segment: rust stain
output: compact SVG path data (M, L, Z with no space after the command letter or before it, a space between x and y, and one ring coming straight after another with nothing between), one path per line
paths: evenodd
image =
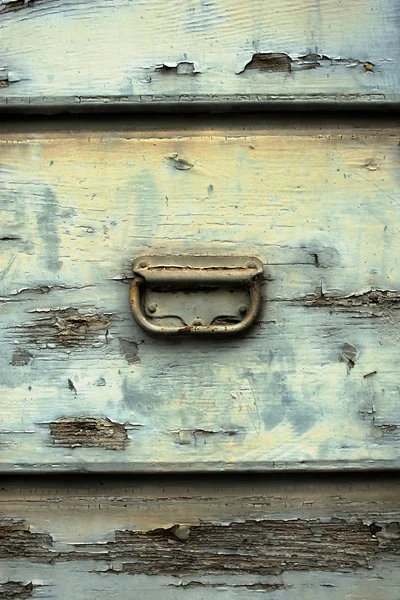
M66 447L70 448L83 447L97 447L104 448L108 450L123 450L128 439L127 431L125 424L118 423L114 422L107 418L93 417L63 417L49 424L53 445L59 447Z

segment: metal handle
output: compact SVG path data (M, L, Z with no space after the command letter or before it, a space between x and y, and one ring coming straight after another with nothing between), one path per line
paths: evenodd
M262 264L258 258L228 257L157 257L142 257L136 260L133 267L135 276L130 288L130 301L133 315L137 323L145 330L150 333L169 335L178 334L197 334L201 335L220 334L235 334L244 331L254 322L261 306ZM147 315L143 305L146 286L152 289L174 292L178 291L193 292L200 289L218 290L221 286L231 290L238 288L246 288L248 295L248 306L244 308L242 318L237 322L197 324L195 318L192 324L166 325L160 325L152 318Z

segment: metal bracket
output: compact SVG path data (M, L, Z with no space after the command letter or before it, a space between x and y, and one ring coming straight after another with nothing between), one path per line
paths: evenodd
M260 310L263 266L259 258L251 257L210 256L142 256L135 260L133 265L134 277L130 290L130 299L132 311L135 319L142 328L150 333L165 334L230 334L239 333L251 326Z

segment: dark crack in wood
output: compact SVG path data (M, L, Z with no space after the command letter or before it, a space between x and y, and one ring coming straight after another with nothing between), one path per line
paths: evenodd
M389 290L373 290L366 292L352 294L344 296L327 296L319 287L316 292L316 297L305 301L305 305L314 307L325 306L349 312L360 309L372 309L374 316L383 316L385 312L400 308L400 292Z
M167 585L170 587L187 589L200 588L209 588L244 589L254 591L258 591L271 592L288 588L284 583L265 583L261 582L240 584L225 582L227 583L204 582L192 580L186 583L182 582L177 584L173 583Z

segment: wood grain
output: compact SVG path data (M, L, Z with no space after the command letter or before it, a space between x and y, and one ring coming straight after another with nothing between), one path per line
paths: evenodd
M223 0L205 2L201 0L143 0L132 2L128 0L82 0L71 2L64 0L3 0L0 4L0 108L46 111L102 109L111 108L125 110L148 106L153 110L169 105L207 107L223 104L226 111L229 106L263 105L293 108L298 105L345 106L398 106L400 85L399 67L398 6L396 0L271 0L267 2Z
M4 478L0 495L0 591L4 597L65 599L73 595L79 600L89 597L101 600L112 594L119 598L144 597L207 599L217 597L241 599L264 595L277 600L285 600L293 597L330 599L374 600L379 596L388 600L397 600L400 578L399 479L395 476L372 474L348 478L336 474L312 476L304 474L300 476L250 477L161 477L153 479L74 477Z
M287 121L249 119L235 122L210 120L191 125L180 121L163 126L161 122L11 124L1 132L1 282L1 335L2 421L0 436L0 461L3 471L94 470L149 471L184 470L377 469L399 467L398 366L399 320L399 210L398 127L389 122ZM265 266L262 312L255 327L244 336L230 340L166 339L150 337L134 323L128 303L133 258L146 254L234 254L259 256ZM191 166L182 170L175 162L179 157Z

